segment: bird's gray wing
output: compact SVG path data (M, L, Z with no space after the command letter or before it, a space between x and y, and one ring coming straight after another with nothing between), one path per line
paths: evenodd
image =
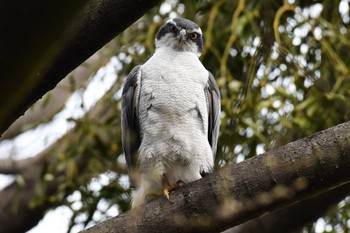
M121 118L122 124L122 144L124 151L127 164L129 169L130 185L132 187L136 184L132 174L137 162L138 156L138 151L141 141L140 130L138 116L138 105L140 85L141 73L141 66L136 66L130 73L127 77L126 82L123 89L122 96L122 114Z
M220 99L221 99L219 90L214 78L212 74L209 71L209 78L206 90L207 101L208 107L208 139L214 156L215 156L217 148L218 136L219 135L220 119L221 106Z

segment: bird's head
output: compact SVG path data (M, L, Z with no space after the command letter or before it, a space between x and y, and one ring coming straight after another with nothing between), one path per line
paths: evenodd
M177 51L186 51L195 53L198 57L202 54L203 44L202 32L199 26L195 23L187 19L179 18L175 18L173 19L169 19L159 30L156 36L156 40L155 41L157 49L167 47L173 49Z

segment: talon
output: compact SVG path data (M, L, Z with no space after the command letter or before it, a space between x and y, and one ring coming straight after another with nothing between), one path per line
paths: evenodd
M169 200L169 193L170 193L168 188L166 186L163 190L163 193L165 197Z
M181 180L179 180L175 183L170 185L165 175L163 175L163 180L162 178L163 186L163 194L169 201L169 194L173 191L185 185L185 183Z
M185 183L183 181L179 180L177 182L171 185L167 184L169 185L164 185L163 192L164 196L168 197L166 198L169 199L169 194L173 191L185 185Z

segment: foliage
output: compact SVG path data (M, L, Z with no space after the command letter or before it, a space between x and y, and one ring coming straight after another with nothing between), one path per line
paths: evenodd
M222 121L216 162L217 168L228 164L235 163L277 146L282 145L343 122L350 120L350 83L349 74L350 60L349 11L339 11L339 6L349 5L348 1L277 1L227 1L223 0L215 1L183 1L169 0L151 11L114 40L117 48L116 57L121 66L117 70L118 79L113 87L91 112L81 119L75 120L76 126L65 143L73 143L77 146L65 151L58 152L57 163L48 169L48 173L58 169L68 173L60 190L65 190L69 185L71 192L56 193L59 202L70 207L74 213L71 226L81 223L88 225L105 218L109 208L118 208L119 213L129 208L128 203L129 193L125 182L126 172L120 140L120 90L123 79L134 66L144 63L154 50L155 33L168 17L178 16L192 19L200 25L204 33L205 47L201 59L206 68L215 75L222 97ZM350 209L348 200L341 203L325 220L331 227L331 232L341 232L349 226ZM96 191L91 189L91 182L106 172L110 175L110 179ZM74 191L79 193L82 206L78 208L66 197ZM109 207L99 211L98 204L102 200ZM309 226L303 232L315 232L315 226ZM76 164L78 160L85 164Z

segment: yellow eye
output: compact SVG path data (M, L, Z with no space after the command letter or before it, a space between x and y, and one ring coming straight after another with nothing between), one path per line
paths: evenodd
M191 39L193 40L197 39L198 36L197 33L191 33L190 36Z
M172 25L171 27L170 25L170 30L171 32L175 32L176 30L176 26Z

